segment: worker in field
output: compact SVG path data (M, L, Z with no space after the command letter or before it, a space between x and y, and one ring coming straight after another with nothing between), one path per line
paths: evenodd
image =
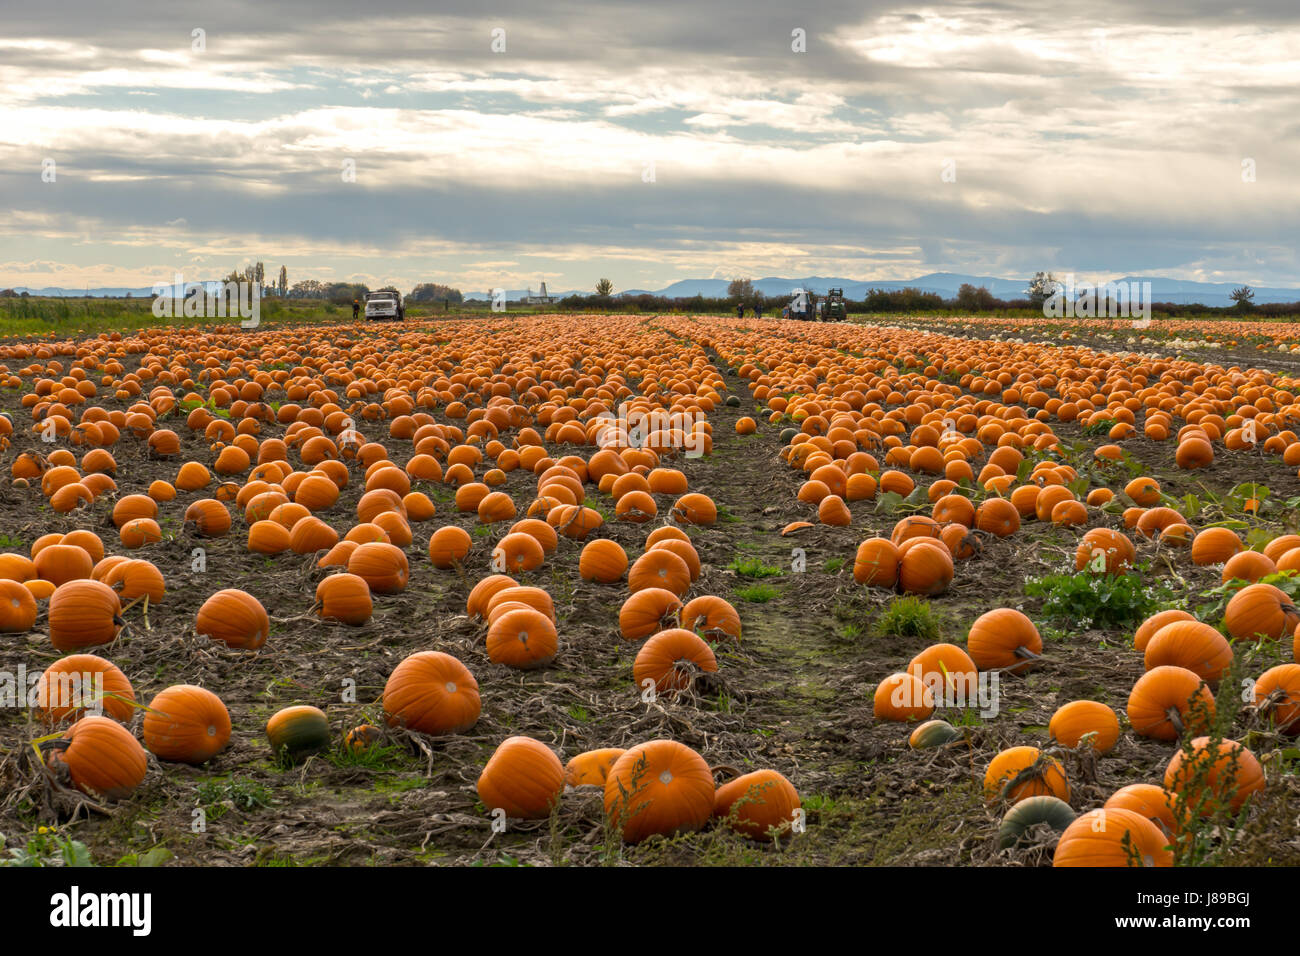
M760 303L756 303L754 307L754 316L757 320L762 318L762 306Z
M744 315L745 308L743 303L737 305L737 317L743 319Z
M354 298L352 305L352 316L354 320L357 320L359 316L360 306L359 300Z

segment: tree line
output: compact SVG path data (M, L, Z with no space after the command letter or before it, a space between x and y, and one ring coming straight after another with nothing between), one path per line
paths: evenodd
M987 288L966 283L951 297L913 287L898 289L871 289L859 300L845 299L846 311L857 314L896 313L1041 313L1045 301L1056 291L1057 281L1051 272L1039 272L1030 280L1024 296L1010 299L998 298ZM591 294L573 294L557 299L556 306L567 311L700 312L731 312L742 306L751 313L758 309L769 315L779 314L792 296L770 296L755 288L750 278L735 278L729 283L726 296L670 297L651 293L615 294L611 279L600 278ZM1300 302L1254 304L1254 291L1245 285L1232 291L1233 306L1152 302L1152 314L1169 317L1216 316L1247 313L1264 318L1300 317ZM373 290L363 283L331 282L309 279L288 285L286 268L281 265L277 282L263 290L286 298L322 300L342 306L363 298ZM466 300L459 289L440 283L419 283L405 296L406 302L485 306L484 300ZM225 281L240 280L264 283L265 274L262 261L232 272ZM1104 316L1108 310L1103 298L1098 315ZM386 286L382 291L398 291L394 286Z

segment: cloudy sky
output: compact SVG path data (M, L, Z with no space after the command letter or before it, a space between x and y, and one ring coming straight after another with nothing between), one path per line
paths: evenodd
M604 275L619 289L658 288L683 277L831 275L881 281L943 271L1017 277L1048 268L1087 277L1136 274L1299 286L1300 9L1290 0L1238 4L1228 13L1217 0L1074 3L1009 1L932 6L816 0L804 6L771 0L540 3L517 0L413 0L166 3L0 0L0 286L146 286L172 278L209 279L256 258L296 279L354 279L372 284L447 281L468 291L496 286L588 289Z

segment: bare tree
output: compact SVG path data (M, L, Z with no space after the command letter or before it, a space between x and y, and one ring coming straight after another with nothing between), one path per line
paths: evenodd
M1244 285L1233 290L1229 297L1235 302L1237 308L1242 311L1247 311L1253 307L1253 300L1255 293L1249 286Z

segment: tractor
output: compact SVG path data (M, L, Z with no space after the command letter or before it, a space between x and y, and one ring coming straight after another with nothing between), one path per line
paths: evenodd
M830 288L823 304L822 313L819 317L824 321L845 321L847 313L843 290L839 288Z

